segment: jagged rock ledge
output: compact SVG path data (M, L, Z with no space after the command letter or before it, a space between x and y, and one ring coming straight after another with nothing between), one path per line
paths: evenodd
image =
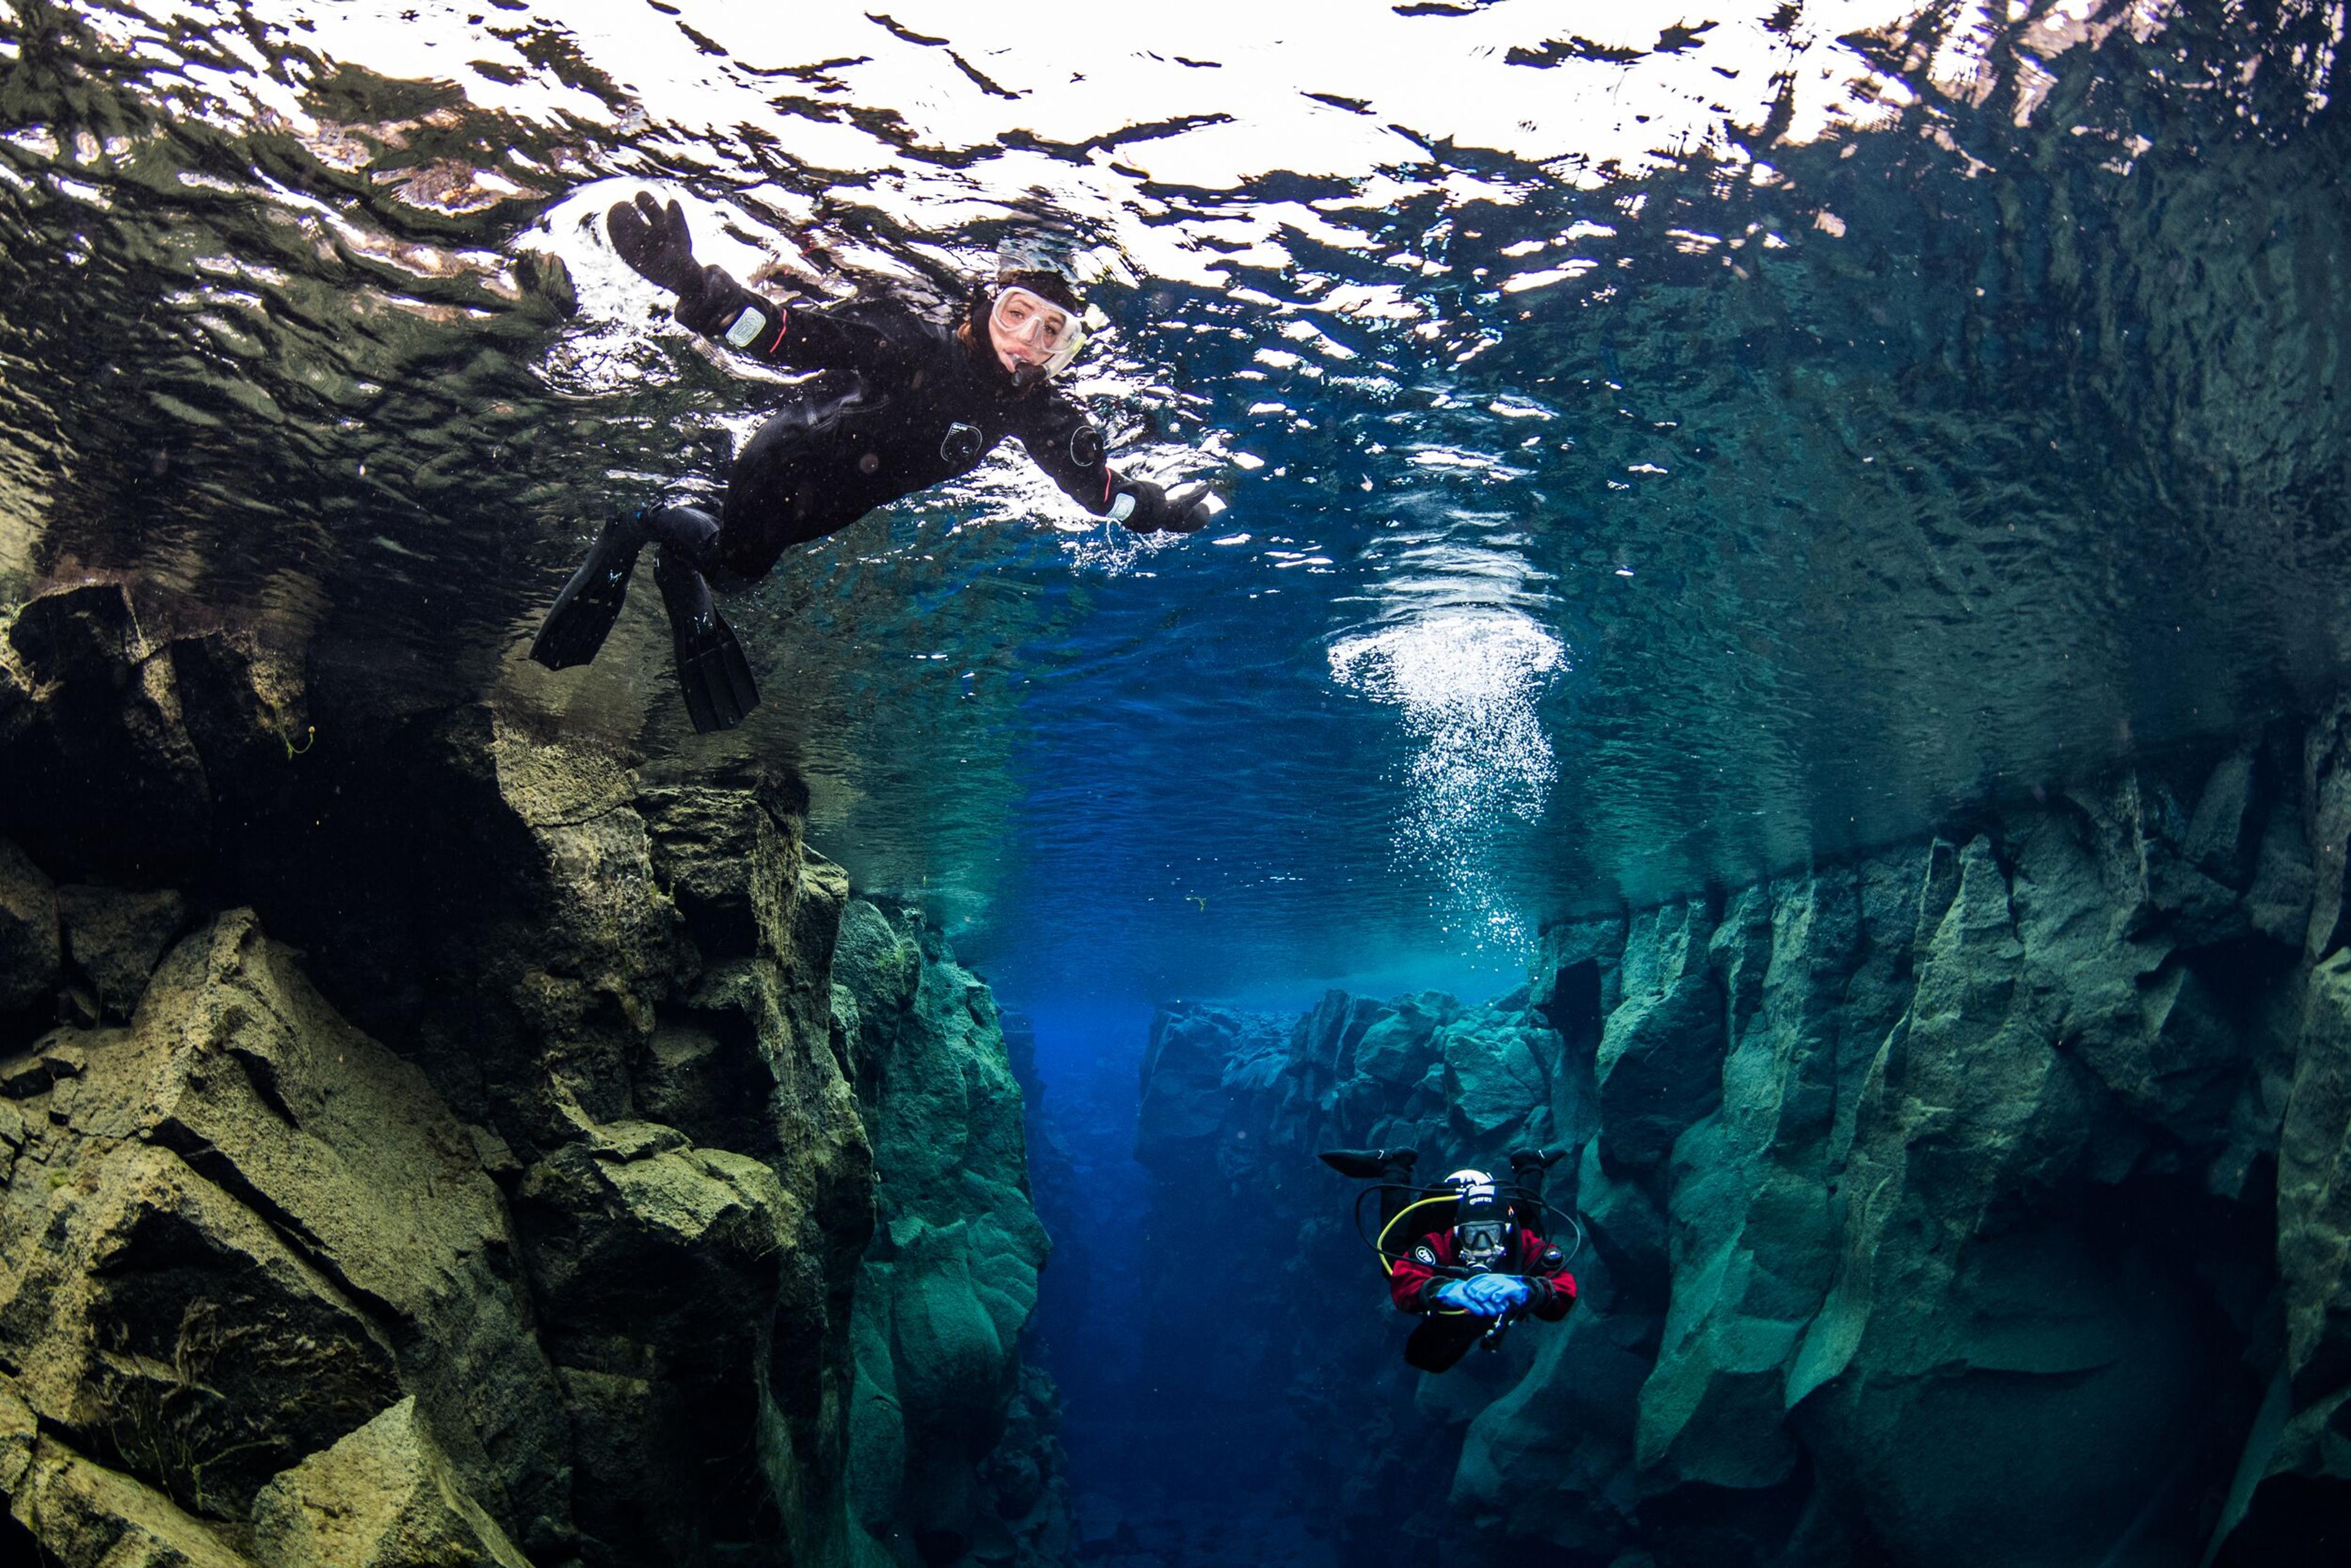
M295 669L228 633L150 639L120 589L100 583L36 599L0 637L0 1556L83 1565L808 1564L1031 1566L1064 1559L1070 1532L1050 1385L1019 1352L1047 1244L1028 1202L1020 1106L992 998L914 912L852 897L844 873L802 844L803 799L788 778L645 788L615 759L477 708L424 714L360 735L312 731Z
M1293 1295L1242 1323L1207 1324L1176 1301L1157 1329L1315 1415L1286 1433L1307 1508L1334 1520L1356 1552L1478 1563L1533 1550L1618 1568L1849 1564L2268 1564L2337 1555L2351 1515L2351 946L2344 862L2351 833L2351 704L2308 726L2286 725L2178 777L2149 771L1996 810L1946 834L1850 863L1547 931L1531 988L1478 1009L1434 994L1382 1004L1335 993L1302 1019L1186 1005L1162 1012L1147 1055L1138 1154L1155 1174L1154 1232L1165 1267L1178 1274L1237 1255L1280 1261ZM1512 1145L1559 1141L1576 1150L1551 1188L1589 1218L1583 1305L1562 1333L1532 1328L1447 1378L1406 1381L1370 1260L1343 1223L1344 1184L1307 1164L1317 1145L1407 1145L1490 1166ZM1360 1311L1332 1303L1344 1280L1364 1291Z

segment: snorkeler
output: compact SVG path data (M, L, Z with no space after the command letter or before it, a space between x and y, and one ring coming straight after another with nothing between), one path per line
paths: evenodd
M719 517L684 504L649 507L607 524L550 610L530 652L535 661L558 670L591 662L616 620L641 549L658 544L655 574L672 629L678 677L695 731L724 730L740 722L759 699L748 665L711 593L738 591L767 575L784 549L830 536L874 508L969 471L1008 434L1073 500L1138 532L1195 532L1222 510L1222 502L1198 484L1169 490L1110 467L1102 434L1075 403L1049 383L1082 347L1081 302L1061 270L1000 263L996 278L974 285L963 318L949 328L884 298L820 307L778 304L743 287L719 267L697 265L684 209L643 193L609 210L606 225L614 249L636 273L678 296L674 313L679 322L757 361L826 371L803 397L764 423L736 455Z
M1458 1170L1430 1189L1411 1185L1415 1150L1329 1150L1320 1157L1335 1170L1358 1179L1384 1178L1380 1250L1395 1307L1423 1319L1405 1341L1406 1364L1425 1372L1445 1373L1480 1342L1493 1347L1508 1326L1524 1316L1554 1322L1567 1317L1578 1296L1567 1253L1545 1236L1541 1191L1547 1169L1563 1151L1520 1151L1511 1154L1512 1181L1508 1190L1485 1171ZM1425 1208L1432 1211L1407 1249L1391 1253L1385 1239L1400 1222Z

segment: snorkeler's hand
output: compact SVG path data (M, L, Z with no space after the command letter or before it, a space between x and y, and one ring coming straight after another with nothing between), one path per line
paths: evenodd
M627 265L650 281L684 298L699 295L703 287L703 269L695 263L688 223L680 203L673 198L664 209L650 193L640 192L632 202L616 203L607 213L607 229L614 249Z
M1166 493L1165 505L1168 518L1162 526L1168 531L1189 533L1199 531L1213 522L1226 508L1226 503L1205 483L1195 482L1178 486Z

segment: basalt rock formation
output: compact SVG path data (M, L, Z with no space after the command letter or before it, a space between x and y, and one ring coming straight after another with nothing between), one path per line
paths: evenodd
M1156 1227L1171 1270L1207 1266L1193 1246L1266 1260L1288 1295L1224 1348L1316 1414L1288 1434L1314 1494L1370 1560L1479 1562L1541 1549L1579 1564L2246 1564L2319 1560L2344 1548L2351 1488L2351 932L2344 871L2351 833L2351 706L2277 728L2223 757L2003 806L1928 841L1738 890L1551 928L1531 988L1479 1009L1432 995L1381 1004L1333 994L1307 1019L1272 1019L1191 1006L1162 1013L1147 1061L1139 1154L1157 1177ZM1491 1165L1514 1144L1569 1143L1548 1195L1584 1216L1581 1306L1561 1330L1534 1324L1446 1378L1406 1380L1370 1257L1343 1226L1346 1184L1310 1165L1317 1146L1416 1145L1429 1161Z
M319 737L304 716L298 670L225 633L151 640L121 591L101 584L37 599L9 626L0 664L0 1554L62 1564L346 1565L739 1563L1025 1564L1057 1561L1068 1538L1050 1389L1018 1348L1047 1247L1027 1200L1019 1096L988 992L914 915L852 897L845 875L801 841L802 801L789 779L647 784L613 758L471 706Z

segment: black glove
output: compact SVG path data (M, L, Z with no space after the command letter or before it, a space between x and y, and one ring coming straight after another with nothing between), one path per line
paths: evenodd
M631 202L616 203L607 213L607 229L612 246L625 263L646 279L687 299L700 296L704 283L704 270L695 259L688 223L680 203L673 198L664 209L650 193L640 192Z
M1204 483L1194 482L1179 486L1165 493L1165 505L1169 518L1161 525L1165 530L1189 534L1205 528L1226 509L1226 503Z

